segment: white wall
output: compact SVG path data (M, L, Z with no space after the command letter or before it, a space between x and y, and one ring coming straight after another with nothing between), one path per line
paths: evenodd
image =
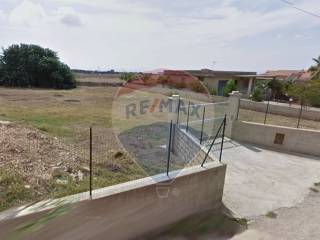
M232 138L236 140L246 142L263 146L271 147L276 149L298 153L308 154L318 156L320 156L320 131L307 130L292 128L269 125L265 125L256 123L243 122L239 121L235 121L233 127ZM285 134L283 145L279 145L274 143L276 133Z

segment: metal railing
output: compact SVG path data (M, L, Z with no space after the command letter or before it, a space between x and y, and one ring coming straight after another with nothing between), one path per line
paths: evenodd
M213 146L214 146L215 142L217 139L221 130L222 130L222 135L220 151L219 158L219 162L221 162L222 158L223 147L224 143L225 134L226 120L226 114L224 118L224 119L219 128L219 129L216 134L209 148L201 165L203 167L211 151Z

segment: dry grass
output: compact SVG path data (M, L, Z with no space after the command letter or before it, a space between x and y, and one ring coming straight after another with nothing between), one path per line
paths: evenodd
M267 117L266 124L283 126L296 128L298 123L298 118L289 117L278 115L272 114L268 114ZM239 114L239 120L244 121L260 123L264 124L265 114L265 113L249 110L244 109L240 109ZM302 119L300 123L299 128L304 129L320 130L320 123L319 121L315 121L307 120Z
M93 125L93 147L94 171L94 188L99 188L143 177L146 175L137 164L126 154L114 160L114 152L121 150L112 128L112 106L113 98L118 89L113 87L80 87L72 90L21 89L5 88L0 88L0 120L6 120L11 121L22 127L39 129L42 133L52 137L56 137L76 153L79 157L79 167L88 160L89 136L89 127ZM34 200L34 194L29 194L34 189L40 189L36 186L31 186L30 192L26 190L25 185L30 185L27 179L22 178L18 175L14 175L14 179L18 179L19 186L14 188L11 194L12 187L1 183L5 176L11 176L7 170L9 169L2 169L0 176L0 188L4 194L0 196L0 208L5 208L18 204ZM50 197L50 196L59 197L89 190L88 189L88 180L86 175L82 181L75 181L71 177L67 176L60 180L68 180L68 185L62 185L56 184L55 179L42 181L38 184L45 184L46 188L46 192L41 192L41 196L37 196L36 199ZM44 158L50 159L50 152L41 155L41 159L35 159L30 156L31 161L39 161ZM108 168L109 164L116 162L118 166L116 170ZM38 172L33 175L39 175Z

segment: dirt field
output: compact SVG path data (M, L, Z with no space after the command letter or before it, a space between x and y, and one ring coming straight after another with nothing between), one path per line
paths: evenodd
M9 125L1 124L0 145L1 156L0 161L0 188L4 190L0 195L0 210L14 205L51 196L58 197L88 190L89 133L89 127L93 126L94 188L111 185L121 182L145 176L144 172L120 146L111 128L111 117L112 99L118 88L110 87L106 88L96 87L82 87L69 91L60 90L16 89L0 88L0 120L11 121ZM12 179L18 179L18 185L13 187L5 186Z

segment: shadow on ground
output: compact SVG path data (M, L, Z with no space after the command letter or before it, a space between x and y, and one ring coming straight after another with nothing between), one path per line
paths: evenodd
M247 221L244 219L238 219L231 217L232 215L229 210L224 207L222 211L216 210L194 215L180 221L165 228L160 230L156 233L151 234L141 239L148 240L191 240L202 240L209 239L222 240L226 240L242 232L247 229Z

